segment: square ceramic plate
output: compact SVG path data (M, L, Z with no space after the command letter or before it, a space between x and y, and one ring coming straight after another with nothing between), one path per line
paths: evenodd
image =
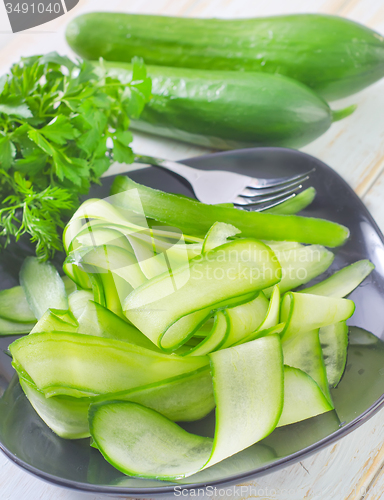
M194 488L244 482L248 479L291 464L337 440L363 423L384 405L384 344L378 339L384 339L384 323L381 318L384 307L384 243L383 236L365 207L348 185L331 169L317 159L293 150L274 148L259 148L221 153L190 159L186 163L197 168L232 170L244 174L265 177L277 177L298 174L317 167L309 183L317 189L317 196L313 204L304 211L304 215L324 218L349 226L351 233L350 239L343 247L334 249L335 260L331 268L318 281L340 268L357 260L369 258L377 268L349 297L356 302L356 312L350 320L350 342L347 367L341 383L332 393L336 410L309 420L278 429L263 441L232 457L206 470L177 483L171 483L127 477L108 464L97 451L89 446L89 439L70 441L59 438L44 424L27 401L14 375L10 358L3 352L14 338L0 338L0 386L3 394L0 400L0 447L11 460L26 470L55 484L89 492L143 497L171 493L175 485L185 488ZM131 173L133 179L149 186L192 196L189 186L179 177L157 168L148 168ZM20 244L0 255L0 287L7 288L18 284L18 272L23 259L32 250ZM213 414L204 419L184 426L190 431L203 435L212 436L214 428ZM113 178L104 179L103 185L92 190L91 197L107 197ZM363 329L373 333L368 335Z

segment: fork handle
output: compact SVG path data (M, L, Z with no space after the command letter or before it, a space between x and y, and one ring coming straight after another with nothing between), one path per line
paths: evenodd
M173 172L183 177L191 183L195 181L200 177L201 173L198 169L193 168L181 163L154 157L141 155L136 155L134 162L137 163L142 163L157 166Z

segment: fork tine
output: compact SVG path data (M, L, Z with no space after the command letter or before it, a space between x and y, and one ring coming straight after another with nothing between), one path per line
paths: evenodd
M233 203L240 206L248 206L264 204L268 202L272 202L288 195L295 193L301 189L302 185L301 185L289 190L281 192L275 195L269 196L258 196L260 197L255 199L253 198L248 198L239 196L235 199Z
M261 212L275 207L287 201L296 197L298 193L294 193L284 198L282 198L275 202L262 207L258 206L255 207L253 211L256 211Z
M259 189L269 188L272 187L283 186L289 183L293 183L295 181L302 182L304 178L308 178L316 169L314 169L299 175L291 177L286 177L270 179L260 179L252 178L247 188L258 190Z
M247 198L255 198L267 195L275 194L295 187L299 185L309 179L309 176L308 176L298 180L289 184L285 184L283 185L270 188L262 188L258 190L246 188L238 194L239 196Z

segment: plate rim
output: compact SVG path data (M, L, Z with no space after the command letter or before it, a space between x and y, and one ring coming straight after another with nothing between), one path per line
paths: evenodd
M51 484L80 492L107 494L113 496L127 496L141 498L164 495L174 492L176 487L180 490L195 490L209 486L215 487L235 484L242 481L266 475L298 462L302 459L320 451L354 431L366 422L384 407L384 392L370 407L353 420L322 439L292 454L274 461L251 471L236 474L223 479L208 481L201 483L177 484L152 487L127 487L96 485L75 481L44 472L23 461L16 456L0 441L0 449L8 459L25 471ZM384 236L378 225L361 199L339 173L321 160L307 153L290 148L274 147L259 147L216 152L188 158L178 161L198 168L195 163L208 158L226 156L233 154L248 155L255 153L269 153L277 151L285 152L294 156L298 155L321 166L326 171L330 172L340 180L355 202L359 204L366 217L384 246Z

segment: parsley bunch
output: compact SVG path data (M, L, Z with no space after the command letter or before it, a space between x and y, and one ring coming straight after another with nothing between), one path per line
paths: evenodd
M151 93L151 84L142 61L136 58L133 62L132 82L124 83L116 78L109 77L101 62L95 65L89 62L73 61L56 53L23 59L11 68L10 73L0 79L0 247L5 248L14 237L17 241L26 232L36 247L36 253L43 261L53 256L56 250L62 250L61 231L71 214L78 206L80 196L88 192L92 182L98 183L101 176L113 162L132 163L134 156L129 145L133 138L128 129L131 118L138 118Z

